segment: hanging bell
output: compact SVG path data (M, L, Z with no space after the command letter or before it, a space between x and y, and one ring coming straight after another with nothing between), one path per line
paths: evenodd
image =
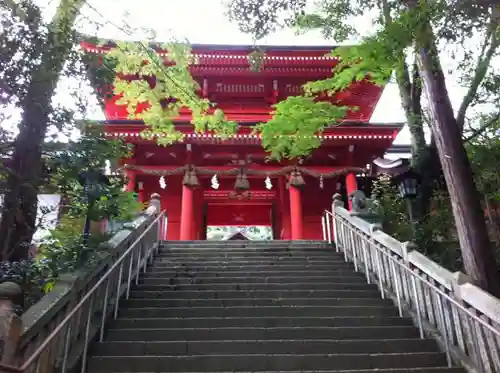
M200 185L198 179L194 170L187 170L185 173L183 181L183 184L187 186L193 187L197 187Z
M301 172L297 171L293 171L291 174L290 181L290 185L296 187L301 187L305 185L305 182L302 176Z
M242 191L247 190L250 188L249 182L245 174L238 174L234 185L234 189L238 191Z

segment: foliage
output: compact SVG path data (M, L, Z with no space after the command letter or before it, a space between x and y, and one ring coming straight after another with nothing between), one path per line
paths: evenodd
M35 231L37 207L37 195L43 182L42 167L42 148L47 136L52 135L57 138L62 130L73 129L75 111L85 111L87 99L80 94L74 96L75 110L57 104L53 98L60 76L79 77L83 71L78 52L73 47L77 39L74 25L85 0L59 0L54 16L50 22L44 22L41 16L42 12L34 0L7 0L0 3L0 20L2 27L0 42L2 49L2 63L0 63L0 79L2 86L2 106L12 112L16 108L21 119L9 118L14 124L18 124L18 132L8 152L12 159L11 167L6 168L8 175L0 225L0 252L2 260L18 261L26 258L28 247Z
M408 214L408 208L405 202L401 197L396 186L388 175L382 175L373 183L373 193L378 202L375 206L375 212L380 215L384 231L400 241L415 241L418 250L446 268L454 271L463 270L459 247L457 242L455 229L449 196L441 191L435 192L432 201L432 207L430 213L422 218L421 223L417 226L415 239L413 236L411 224Z
M309 154L315 148L319 147L321 143L319 139L316 135L322 133L324 129L344 117L346 112L350 108L342 106L334 106L327 102L316 102L313 97L291 96L275 105L272 119L265 123L260 123L254 128L254 132L260 132L262 139L262 144L265 150L270 153L270 158L279 159L282 157L293 158Z
M499 134L500 128L500 120L496 119L492 124L488 124L489 118L485 118L481 122L481 126L488 125L489 127L480 134L471 139L467 144L469 154L481 192L490 200L495 201L500 203L500 176L498 172L498 161L500 158L500 138Z
M488 224L490 237L496 244L498 250L500 250L500 176L498 172L498 159L500 159L500 138L499 134L500 122L497 116L487 116L480 118L480 127L483 131L476 131L471 135L470 139L467 143L467 148L474 172L475 180L482 197L482 201Z
M480 206L461 136L470 116L471 109L481 110L483 114L500 115L497 105L486 110L477 104L491 101L482 97L492 96L498 99L500 72L493 61L499 58L500 34L500 7L493 2L457 2L453 0L417 1L382 0L376 2L364 0L320 0L312 11L303 7L296 15L295 25L303 29L321 29L325 35L335 35L344 41L352 36L357 16L373 14L372 29L361 38L359 46L339 48L335 53L349 55L341 60L339 69L334 69L334 76L324 81L311 83L306 88L310 93L325 91L332 95L344 84L373 76L379 81L394 71L412 140L413 161L424 182L419 197L420 226L430 212L434 191L434 181L444 175L450 195L454 197L453 209L466 270L476 284L495 294L500 294L500 281L496 280L496 270L492 265L493 255L486 242L486 227L481 218ZM254 11L253 18L249 20L243 16L236 20L239 25L245 22L255 22L246 28L259 38L274 28L255 21L255 13L264 14L273 6L272 12L279 13L287 10L284 3L271 0L261 0L256 11L249 5L253 2L234 1L240 5ZM445 82L446 73L440 59L448 54L456 70L449 74L461 79L466 91L455 117ZM425 143L424 126L427 122L432 127L434 140L429 146ZM422 91L425 87L429 106L422 106ZM273 19L264 17L262 21L276 23ZM340 28L340 33L331 32L335 28ZM482 39L478 49L477 38ZM427 110L431 114L429 118L425 116ZM245 15L243 8L238 14ZM366 28L366 18L362 24Z
M66 211L71 217L80 218L88 215L91 221L99 221L105 218L123 220L127 220L139 210L140 204L136 200L134 194L122 191L125 179L121 173L116 173L99 178L87 186L82 179L83 174L97 171L104 172L107 162L116 164L119 160L130 156L132 147L121 140L111 140L93 130L88 130L77 142L70 142L66 149L57 153L48 163L51 170L51 183L56 192L64 196Z
M94 182L86 192L80 177L82 173L97 170L103 171L108 161L114 165L121 159L129 156L131 147L120 140L112 141L89 128L78 141L71 142L53 151L52 157L46 160L46 164L50 171L50 184L45 187L62 196L61 207L63 215L55 229L50 230L38 249L36 260L24 261L22 266L16 265L15 269L19 269L17 276L24 281L23 285L27 294L26 305L30 305L51 289L60 274L73 271L85 265L90 267L101 255L97 249L100 243L110 237L106 235L91 231L87 246L83 244L82 237L86 215L95 222L108 218L128 221L135 216L140 206L134 194L122 191L125 180L121 174L110 175L109 180Z
M468 89L457 115L458 124L462 126L470 109L480 104L497 101L500 71L494 68L494 58L498 55L500 10L490 3L458 2L452 0L422 1L417 8L409 8L406 3L395 0L384 0L377 2L366 0L317 0L311 7L300 1L287 0L230 0L228 7L229 18L236 23L242 31L251 34L257 41L276 30L293 24L299 32L319 29L326 38L337 43L359 41L356 46L336 48L332 53L340 57L340 64L335 67L333 77L320 81L307 84L306 91L315 93L323 91L333 94L355 80L359 81L368 76L378 84L384 84L394 71L412 137L415 162L436 162L425 158L428 150L424 140L423 126L426 121L420 102L422 90L417 65L412 63L411 52L418 32L427 21L433 25L436 44L441 47L441 55L448 57L456 68L453 73ZM372 24L367 23L368 15L372 15ZM478 51L477 38L483 39ZM287 19L288 23L278 22L281 18ZM430 167L422 166L423 170Z
M43 271L48 283L53 283L61 273L67 273L72 272L85 265L92 265L96 258L98 258L98 245L108 239L108 235L94 232L90 235L88 245L83 245L82 237L82 233L84 225L84 218L77 219L72 217L64 217L56 228L51 231L49 236L40 246L38 260L38 266Z
M212 131L222 138L226 138L235 133L238 125L234 122L226 120L223 112L219 109L214 109L212 104L207 99L198 97L199 83L190 75L189 66L196 63L189 45L182 43L170 43L161 47L169 53L166 61L160 54L147 43L139 42L119 42L117 47L111 50L106 57L104 63L107 64L110 59L116 73L114 88L115 94L123 96L117 103L127 105L130 117L142 119L149 129L142 132L144 137L149 138L155 137L158 144L167 146L183 138L183 134L175 129L174 119L179 116L181 109L186 108L190 110L192 114L191 122L197 132ZM149 107L136 115L138 106L147 103ZM131 77L140 77L140 79L128 79Z
M40 267L36 263L35 259L31 257L31 258L17 262L0 262L0 282L14 282L20 286L25 296L24 300L24 304L20 305L21 309L27 309L43 296L46 283L45 279Z
M244 32L252 35L255 40L259 40L280 28L292 25L297 13L301 11L306 4L306 0L269 0L265 1L259 0L232 0L228 5L228 14L229 18L236 21L240 29ZM278 9L281 11L276 11Z
M378 203L375 206L375 211L382 219L382 226L384 231L388 232L397 239L401 241L406 241L411 240L412 236L411 226L408 217L407 207L404 201L400 196L397 187L393 182L391 177L387 175L381 175L378 179L374 181L372 189L372 194Z

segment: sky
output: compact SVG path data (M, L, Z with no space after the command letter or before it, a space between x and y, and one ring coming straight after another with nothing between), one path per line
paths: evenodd
M192 43L227 44L252 44L251 37L240 32L235 24L230 23L225 13L224 0L118 0L88 0L89 6L85 6L78 26L78 30L92 35L96 34L96 25L89 25L89 20L103 24L97 31L99 37L109 39L137 39L138 35L129 33L128 29L148 28L154 30L157 41L167 40L174 36L181 39L186 39ZM386 87L370 121L390 123L405 122L405 117L401 106L397 85L391 81ZM296 46L313 45L335 45L334 41L325 40L319 32L311 32L304 35L295 35L294 30L282 30L262 40L259 44ZM458 108L465 91L452 75L453 67L443 58L444 71L450 71L447 82L453 106ZM369 15L353 20L359 29L369 33L372 28L370 19ZM46 17L51 17L58 1L54 0L38 0L44 8ZM72 82L61 82L59 91L58 100L67 101L67 92ZM409 144L409 131L405 127L393 144ZM103 119L103 115L97 105L97 101L93 100L93 108L90 115L93 119Z

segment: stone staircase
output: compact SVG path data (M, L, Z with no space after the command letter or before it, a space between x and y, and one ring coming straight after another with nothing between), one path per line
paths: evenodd
M396 307L388 300L382 300L376 286L367 284L364 276L355 272L354 267L322 242L240 242L236 241L211 243L205 241L168 243L163 245L153 264L141 278L139 286L132 289L129 300L122 300L118 320L110 322L104 343L95 343L91 348L87 371L92 373L127 372L195 372L312 371L383 373L462 373L462 368L447 368L446 359L433 339L421 339L410 318L400 318Z

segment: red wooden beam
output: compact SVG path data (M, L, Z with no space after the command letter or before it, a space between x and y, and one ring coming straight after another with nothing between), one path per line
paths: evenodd
M159 165L134 165L133 168L137 173L142 174L148 174L147 170L148 171L161 172L168 172L179 168L179 166ZM302 167L312 172L324 174L341 170L347 166L304 166ZM249 165L247 169L251 171L274 172L279 171L283 169L283 166L267 165ZM221 172L236 169L241 167L238 165L215 165L206 167L202 166L198 168L202 169L205 168ZM199 174L198 176L202 177L204 174ZM213 175L207 175L207 177L211 177ZM262 175L263 177L266 175Z

